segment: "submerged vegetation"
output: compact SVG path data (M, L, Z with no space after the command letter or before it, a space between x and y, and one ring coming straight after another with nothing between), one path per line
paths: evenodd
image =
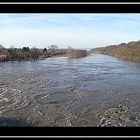
M104 47L96 48L91 50L91 52L96 53L100 53L102 54L114 56L125 60L139 61L140 63L140 41L133 41L131 42L130 42L126 44L127 43L122 43L118 45L112 45Z

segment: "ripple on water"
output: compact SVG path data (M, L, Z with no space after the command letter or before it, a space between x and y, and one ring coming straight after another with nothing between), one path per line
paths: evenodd
M1 64L0 70L0 116L8 115L15 116L25 117L31 122L37 126L105 126L109 125L118 126L135 126L139 125L140 112L140 104L139 102L140 98L139 93L140 89L139 82L140 82L139 75L139 64L131 63L127 63L112 57L101 55L95 55L79 59L62 59L52 58L36 62L6 63ZM129 99L129 103L128 101L121 109L118 102L122 99ZM132 107L136 106L136 110ZM126 107L130 105L132 106L127 108ZM135 102L135 104L131 102Z
M12 88L6 86L2 86L1 88L0 86L0 109L1 113L2 113L13 110L17 110L27 106L30 101L30 99L26 96L22 95L22 91Z

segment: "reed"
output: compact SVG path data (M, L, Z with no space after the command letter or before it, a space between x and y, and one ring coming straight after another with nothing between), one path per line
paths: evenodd
M87 51L85 50L78 50L72 49L68 49L66 53L66 55L70 58L78 58L87 56Z

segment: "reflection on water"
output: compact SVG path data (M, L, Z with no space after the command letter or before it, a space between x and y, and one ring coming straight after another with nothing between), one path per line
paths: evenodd
M140 126L139 122L140 102L140 85L139 87L140 79L140 63L124 61L113 57L97 54L81 58L71 59L64 57L60 57L48 58L44 60L33 61L13 62L0 63L0 114L1 118L14 118L26 120L26 124L32 124L32 126ZM6 119L7 123L6 126L11 126L10 122Z

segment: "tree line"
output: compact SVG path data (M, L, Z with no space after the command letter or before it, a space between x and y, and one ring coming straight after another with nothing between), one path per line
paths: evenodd
M28 47L16 48L13 46L9 47L11 48L5 49L1 44L0 46L0 59L1 57L1 60L4 55L7 56L5 60L15 61L28 60L34 60L41 59L49 57L56 55L61 55L66 53L66 51L61 49L60 48L59 50L57 45L51 45L47 47L49 48L39 49L35 47L31 48Z
M69 47L66 49L58 49L58 46L56 45L51 45L46 48L42 49L39 49L35 47L30 48L28 47L16 48L13 46L11 46L11 47L7 49L5 48L1 45L0 46L0 61L19 61L19 62L23 60L35 60L33 61L40 59L42 59L58 55L64 55L70 58L75 58L87 56L87 51L85 50L80 50L74 49L70 47Z

